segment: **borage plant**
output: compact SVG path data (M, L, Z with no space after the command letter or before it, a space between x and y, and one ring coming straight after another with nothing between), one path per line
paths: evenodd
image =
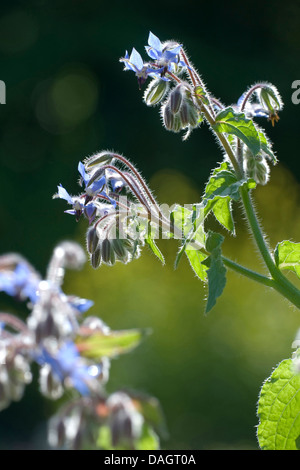
M185 254L196 276L207 285L208 291L205 312L210 312L224 291L227 268L275 290L288 300L295 308L300 308L300 290L284 275L283 270L291 270L300 278L300 244L286 240L278 243L274 250L269 247L253 206L252 193L257 185L265 185L269 181L271 164L276 164L277 159L265 131L256 123L256 118L266 118L274 127L283 104L276 87L268 82L257 83L246 90L234 105L226 106L212 95L204 84L201 77L190 61L182 45L175 41L162 42L150 32L146 51L149 57L146 63L135 49L120 59L126 71L134 71L140 89L145 86L144 101L147 106L159 106L164 128L177 133L183 131L183 140L187 139L195 129L207 124L216 138L222 153L222 161L212 171L205 188L202 200L193 204L168 206L157 202L147 184L135 166L124 156L112 151L103 151L89 157L78 164L79 180L83 192L74 197L60 184L54 197L63 199L71 206L66 212L75 216L77 221L82 217L87 219L86 245L92 267L97 269L102 263L111 266L119 261L125 264L140 256L142 249L146 244L164 264L164 258L156 243L158 238L179 239L179 248L175 262L175 268ZM46 280L33 285L27 283L30 278L37 283L37 276L23 276L28 264L4 256L1 267L1 289L12 295L30 297L31 313L26 324L7 314L2 314L1 344L3 360L0 378L1 403L6 406L10 400L20 397L25 383L30 380L29 363L34 361L41 365L41 389L55 398L65 386L71 387L79 395L74 402L68 403L50 428L50 437L54 444L66 439L77 447L84 436L92 436L87 445L105 448L125 447L136 449L157 447L158 441L154 427L160 422L157 401L119 392L107 398L103 390L109 358L136 345L141 334L135 330L127 332L111 332L99 319L87 317L81 323L79 312L88 307L87 301L65 296L61 290L61 269L68 258L64 247L59 247L60 256L54 254ZM300 422L298 418L300 406L297 394L300 389L300 352L296 351L293 357L281 363L262 387L258 407L259 422L257 436L261 449L299 449ZM266 268L266 274L259 273L224 256L222 252L223 234L207 229L207 218L210 212L231 235L236 235L232 208L235 202L243 206L247 224ZM150 76L150 84L144 84Z

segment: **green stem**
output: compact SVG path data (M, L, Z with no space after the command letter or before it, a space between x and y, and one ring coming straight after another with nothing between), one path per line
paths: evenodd
M240 191L246 214L251 230L258 248L265 263L273 279L271 279L272 283L271 287L278 291L294 305L298 308L300 308L300 292L280 271L275 264L265 240L256 216L255 211L247 188L242 185ZM236 173L237 178L240 179L243 177L243 172L241 168L241 163L237 160L233 151L229 143L224 135L215 131L214 131L217 137L218 137L232 164ZM202 106L202 111L213 130L215 121L203 104ZM258 280L258 277L252 275L251 273L252 279L255 277L260 283L263 279ZM246 274L245 269L243 274ZM250 271L248 271L248 278Z
M264 237L255 213L255 211L247 188L241 187L240 191L246 215L253 235L258 248L263 259L274 281L272 287L279 292L298 308L300 308L300 291L284 276L276 265L272 257Z
M223 256L222 257L222 258L224 265L238 273L252 280L269 287L274 287L274 280L267 277L249 269Z

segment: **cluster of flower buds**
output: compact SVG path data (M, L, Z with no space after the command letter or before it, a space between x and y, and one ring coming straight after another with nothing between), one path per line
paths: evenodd
M150 438L157 440L157 434L152 430L149 434L149 427L154 424L149 421L149 414L146 410L152 409L159 418L161 426L163 422L158 402L151 397L139 396L122 391L119 391L107 396L98 397L82 397L69 403L61 408L57 414L51 419L49 429L49 441L52 446L67 449L77 450L81 448L85 448L94 449L98 447L103 449L122 448L134 450L138 450L139 442L148 431Z
M145 46L147 53L153 62L144 64L141 56L134 48L130 56L126 53L124 58L119 60L125 64L125 70L130 70L134 71L138 78L140 85L145 82L149 75L152 79L144 93L144 102L149 106L161 105L161 114L164 126L168 130L175 132L179 132L182 130L187 130L184 139L188 137L193 129L199 125L202 121L201 108L201 103L197 102L195 90L202 82L196 80L197 75L189 63L181 44L175 41L167 41L163 43L150 31L148 41L148 46ZM143 71L143 82L140 81L140 75L142 69Z
M148 234L148 223L150 219L153 225L160 225L162 215L159 207L146 183L136 168L125 157L109 151L103 151L85 159L84 163L79 162L78 169L81 176L80 183L84 185L84 191L78 196L71 196L62 185L58 186L58 193L53 196L62 198L72 205L72 209L65 211L76 216L77 221L82 214L88 219L89 223L86 236L86 244L92 267L97 268L103 263L110 266L119 261L125 264L139 256Z

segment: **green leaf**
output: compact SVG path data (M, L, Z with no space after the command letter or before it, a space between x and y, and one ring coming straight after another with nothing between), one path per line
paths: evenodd
M188 249L188 247L185 251L185 252L188 258L190 264L197 277L203 281L205 281L207 276L206 272L208 268L203 263L203 262L207 257L207 255L200 250L192 249L193 248Z
M151 235L151 225L149 221L148 226L147 238L145 238L145 242L156 256L159 258L163 265L165 264L165 260L163 255L157 246L154 240Z
M212 209L213 213L218 221L222 225L229 231L233 233L235 232L234 220L233 219L232 212L231 201L230 197L223 198L219 197L218 197L216 198L215 199L215 203Z
M190 250L195 249L204 248L205 244L204 219L204 208L202 204L194 204L191 210L185 207L179 206L173 211L172 216L177 228L180 228L182 236L182 243L177 254L174 267L177 268L182 255L188 247Z
M275 249L274 255L276 264L278 268L282 270L287 269L292 271L296 273L296 274L300 279L300 243L296 243L289 241L283 241L278 243Z
M100 332L96 332L86 337L81 336L76 338L76 345L82 356L93 359L100 359L103 357L114 357L128 352L137 346L140 342L145 333L140 330L131 329L133 330L114 331L104 334Z
M261 390L258 406L258 414L260 421L257 434L260 446L264 450L300 450L300 374L294 372L292 359L288 359L281 362L264 384Z
M218 132L223 133L232 134L236 136L242 140L252 152L254 156L259 152L261 148L260 139L256 128L252 120L245 117L244 113L237 113L232 107L228 107L221 111L216 117L216 124L212 127Z
M206 217L211 210L221 225L222 225L228 230L234 233L234 223L232 215L232 208L231 204L232 200L237 202L240 198L240 187L246 185L247 185L248 189L255 189L256 183L251 179L245 179L237 180L237 179L228 162L222 162L219 168L214 169L212 174L206 186L203 200L204 210L204 216Z
M208 286L208 296L207 300L205 313L207 313L215 306L217 299L221 295L226 284L226 269L223 263L222 258L221 246L224 240L223 236L217 233L209 231L206 243L206 248L210 255L203 263L209 268L207 272Z

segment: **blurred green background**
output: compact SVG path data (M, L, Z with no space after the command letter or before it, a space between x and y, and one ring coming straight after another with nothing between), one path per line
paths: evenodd
M256 204L272 247L282 239L300 240L299 184L300 172L298 145L300 108L291 103L292 81L299 79L300 21L300 5L295 2L232 2L221 5L202 1L144 2L124 2L93 0L26 0L20 1L0 1L0 77L7 85L7 103L0 106L0 205L1 253L15 251L23 254L43 274L53 248L60 241L67 238L84 243L86 224L62 213L66 209L65 202L51 199L59 182L75 195L79 189L76 183L78 161L102 149L113 149L131 159L143 173L160 202L185 204L199 201L211 169L223 157L205 125L186 141L162 128L158 109L146 108L132 72L124 73L118 59L134 46L142 53L150 30L162 40L173 38L183 43L190 57L211 91L226 104L234 103L248 86L260 80L272 81L281 92L285 107L276 126L261 122L275 146L280 164L272 169L271 180L267 187L259 187L255 194ZM225 293L207 318L203 313L206 291L190 269L185 259L174 272L173 264L177 246L174 241L162 241L159 246L168 260L165 267L145 248L141 258L127 266L103 267L95 272L88 264L82 272L68 272L64 286L66 292L93 299L96 303L90 313L98 315L112 328L148 327L152 333L137 350L112 362L109 390L127 387L153 394L161 401L170 436L162 441L162 447L168 449L256 449L256 406L258 394L263 381L279 361L291 355L291 344L300 324L300 315L275 293L229 272ZM51 402L40 398L36 381L26 389L25 398L0 414L0 448L45 448L45 422L55 408ZM248 236L241 211L236 207L237 238L228 237L224 245L225 255L263 272L262 263L255 258L256 249ZM26 315L26 309L0 293L0 310ZM210 227L218 228L213 219Z

